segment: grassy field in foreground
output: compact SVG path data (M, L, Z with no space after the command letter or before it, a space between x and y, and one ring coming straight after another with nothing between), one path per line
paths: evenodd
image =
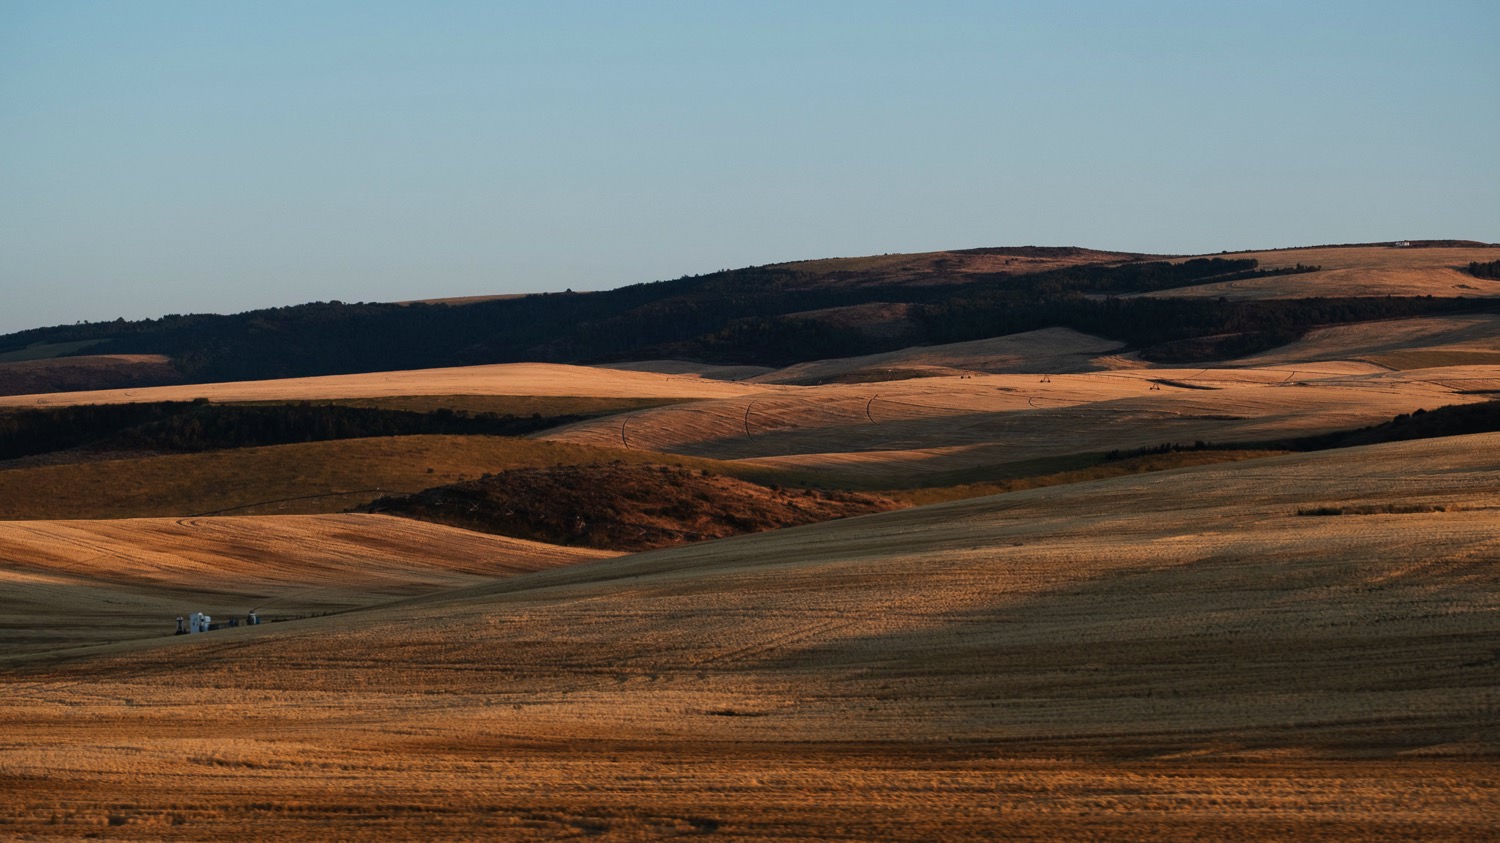
M253 833L281 840L716 836L732 839L1480 840L1492 836L1500 805L1500 659L1500 492L1492 467L1500 433L1212 465L944 504L537 571L370 609L0 669L0 836L34 839L215 839ZM1306 506L1392 508L1359 517L1300 517ZM221 531L252 529L256 519L211 519ZM86 548L77 548L80 565L106 565Z
M938 749L863 744L849 747L715 745L667 741L620 745L556 742L543 746L495 741L464 745L414 739L378 752L367 743L326 747L317 759L255 739L206 740L162 735L164 746L134 760L144 772L128 773L123 757L92 776L90 784L59 783L56 771L12 790L28 793L26 800L0 795L1 831L29 841L243 839L246 834L279 841L492 840L820 840L865 841L1006 840L1297 841L1410 840L1474 843L1494 836L1484 812L1496 810L1492 766L1482 761L1443 759L1330 763L1294 760L1096 760L1019 757L1004 748L973 746ZM77 732L38 757L63 764L86 755ZM168 785L157 769L178 766L191 784Z

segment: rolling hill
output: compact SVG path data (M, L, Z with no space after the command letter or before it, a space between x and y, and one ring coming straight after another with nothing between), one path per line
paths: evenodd
M565 545L611 550L638 551L806 524L897 508L897 502L856 493L836 493L768 486L668 465L614 463L513 469L469 481L428 489L416 494L381 497L369 505L372 512L396 514L468 529Z
M45 393L164 385L182 381L182 377L168 357L161 355L107 355L61 356L70 345L27 349L0 356L0 395ZM29 354L44 355L33 359Z
M257 611L264 622L323 615L560 565L611 555L584 549L569 549L451 529L420 522L371 514L245 518L196 518L69 521L0 521L0 581L6 593L2 621L8 658L45 655L49 660L133 640L158 640L174 632L174 618L198 610L226 620Z
M332 514L354 510L385 494L418 492L432 487L481 478L484 474L518 468L623 462L678 466L721 473L766 477L769 470L644 451L626 452L583 445L491 436L401 436L366 438L211 451L197 454L131 455L0 469L0 520L143 518L219 514L246 515Z
M284 401L442 395L466 395L631 398L688 398L725 397L763 391L767 388L718 381L704 382L692 376L547 364L510 364L261 381L229 382L26 395L0 396L0 406L53 406L86 403L118 403L160 401L190 401L200 397L222 402Z
M95 830L134 835L219 834L249 827L292 840L337 830L348 837L722 834L731 838L1005 836L1021 839L1096 836L1475 839L1486 835L1500 799L1492 777L1500 639L1494 559L1500 527L1493 457L1500 439L1487 435L1278 458L984 498L524 574L373 610L169 640L52 664L6 658L4 775L25 786L0 789L0 810L10 832L51 840ZM1326 517L1298 513L1331 503L1360 504L1373 514Z
M1473 840L1494 836L1500 751L1500 433L1492 433L1500 384L1500 289L1464 270L1495 247L1436 240L1179 258L1032 247L838 259L759 267L613 291L445 304L337 305L43 330L0 339L5 366L87 366L107 354L159 354L187 383L5 395L0 411L34 433L152 414L145 401L176 401L201 453L170 453L142 430L0 461L0 837L22 839L434 839L1374 839ZM473 434L375 435L404 412L445 420L492 412L543 426L570 413L599 416L521 437ZM671 542L812 519L817 523L628 554L566 547L460 528L477 527L572 543L592 521L610 548L650 526ZM254 609L270 623L174 637L173 619L194 610L234 619ZM214 419L294 419L271 441L217 435ZM357 510L395 492L444 525ZM827 489L881 490L891 501Z
M1419 409L1486 400L1485 391L1500 389L1500 367L1453 367L1392 373L1374 366L1317 361L1284 368L1187 369L1135 368L1050 376L974 374L872 383L831 384L649 409L612 418L582 422L538 435L550 440L608 447L654 450L821 474L832 482L891 487L971 481L1006 476L1009 465L1176 442L1248 443L1364 426Z
M1331 296L1500 296L1500 286L1494 279L1478 278L1466 271L1470 262L1497 260L1496 247L1482 244L1447 241L1417 241L1405 246L1365 247L1332 246L1236 253L1224 257L1252 259L1272 266L1292 261L1320 267L1318 271L1305 275L1246 279L1192 286L1155 294L1168 296L1223 297L1242 299L1291 298L1310 295Z
M1484 243L1417 243L1415 249L1379 244L1167 259L1066 247L981 249L776 264L624 287L607 292L548 294L471 301L389 304L327 302L231 315L172 315L142 322L112 322L41 328L0 337L0 361L69 356L76 372L97 369L97 388L143 375L122 361L165 358L172 377L189 383L272 379L511 362L596 363L673 358L717 364L780 367L822 359L886 353L913 346L973 341L1050 328L1065 328L1117 342L1156 359L1195 362L1227 359L1284 344L1315 328L1383 319L1497 312L1500 282L1468 274L1465 266L1494 260L1498 249ZM32 362L0 363L0 395L38 390ZM47 389L68 389L66 378Z

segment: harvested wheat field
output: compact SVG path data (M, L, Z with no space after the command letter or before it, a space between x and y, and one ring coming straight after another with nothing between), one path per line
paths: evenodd
M348 514L315 516L0 522L0 584L6 596L0 607L7 655L59 653L81 647L155 638L174 632L174 618L197 610L225 620L255 611L266 621L337 612L559 565L600 558L612 554L487 535L389 516Z
M203 839L245 835L283 839L489 838L706 836L727 839L1477 839L1493 835L1500 783L1500 435L1488 434L1267 459L975 499L539 571L364 611L175 639L81 659L8 658L0 682L0 834L21 839Z
M763 383L812 383L843 380L891 381L913 376L934 376L981 373L1048 373L1092 371L1103 368L1096 359L1122 348L1120 343L1064 328L1050 328L982 340L903 349L885 353L804 363L752 376L752 380Z
M1224 254L1224 258L1254 258L1266 269L1290 267L1300 264L1321 267L1315 272L1215 283L1156 292L1152 296L1245 299L1281 298L1307 296L1382 296L1489 297L1500 296L1500 281L1478 278L1466 271L1470 263L1500 260L1500 246L1475 243L1463 245L1416 245L1404 247L1388 244L1318 247Z
M1171 442L1247 443L1366 426L1419 409L1484 400L1483 392L1500 388L1500 366L1466 366L1393 373L1373 364L1317 362L1262 368L1131 369L1059 375L982 375L789 388L782 392L659 407L615 417L586 421L543 434L547 440L742 461L759 467L820 472L842 482L869 485L933 482L964 472L977 476L1023 461L1150 447Z
M0 396L0 406L35 406L192 400L200 397L219 402L373 398L394 396L463 395L550 396L619 398L715 398L763 392L777 387L737 384L684 373L668 374L553 364L522 363L301 378L26 395Z
M1237 360L1237 365L1257 367L1307 364L1312 361L1359 360L1387 369L1406 369L1479 364L1500 365L1500 318L1493 314L1382 321L1315 329L1302 339L1271 351Z

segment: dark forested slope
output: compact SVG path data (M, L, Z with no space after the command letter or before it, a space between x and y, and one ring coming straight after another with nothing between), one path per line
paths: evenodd
M1132 294L1316 269L1312 266L1262 270L1253 259L1200 258L1177 262L1067 248L1023 247L750 267L590 293L556 293L464 303L383 304L326 302L228 315L174 315L138 322L91 323L27 331L0 337L0 354L51 344L78 344L83 354L164 354L188 382L272 378L521 361L582 363L672 357L723 363L781 366L809 360L880 352L908 346L978 339L1059 325L1128 343L1151 359L1181 361L1228 358L1284 343L1319 325L1439 313L1495 311L1497 302L1472 299L1394 298L1242 300L1141 298ZM822 316L874 304L898 305L905 318L893 329L865 332L856 321Z

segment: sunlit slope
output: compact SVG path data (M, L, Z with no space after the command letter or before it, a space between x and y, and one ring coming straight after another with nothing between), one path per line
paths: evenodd
M587 652L620 641L595 691L600 702L617 699L606 683L676 673L678 684L643 683L634 711L581 699L569 705L602 736L614 729L724 735L712 714L725 707L760 715L728 728L737 735L834 737L857 721L860 737L1097 737L1194 744L1221 741L1315 746L1373 739L1393 751L1458 743L1500 749L1491 710L1500 676L1500 568L1500 435L1484 435L1272 459L1017 494L852 520L615 561L602 581L589 565L502 583L432 614L481 617L525 642L516 652L537 673L560 681L593 665ZM560 647L538 632L550 624L569 641ZM1298 514L1331 508L1372 514L1331 516ZM415 635L422 622L415 619L392 637Z
M475 741L497 733L541 739L682 737L747 740L1097 740L1182 748L1244 749L1267 746L1394 751L1500 750L1492 712L1500 671L1500 481L1500 435L1488 434L1288 457L1033 491L867 517L545 571L398 608L213 637L198 646L92 663L86 669L108 681L148 685L154 673L188 673L207 686L232 680L252 696L349 693L348 710L369 715L399 702L400 716L361 720L376 733L395 726ZM1329 508L1372 513L1323 516L1298 513Z
M81 646L172 635L176 617L199 610L225 621L257 610L266 621L349 609L608 555L597 551L562 548L374 514L279 517L0 522L0 650L9 655L64 651Z
M661 408L577 424L544 435L547 439L611 447L640 448L724 459L753 460L760 465L835 472L842 479L887 483L1065 455L1149 447L1168 442L1248 442L1360 427L1419 409L1482 400L1484 389L1500 389L1500 367L1464 367L1391 373L1371 364L1313 363L1281 368L1211 369L1134 369L1071 375L983 375L808 387L772 395L743 397Z
M879 354L802 363L753 377L753 381L765 383L808 383L838 379L896 380L902 377L978 373L1050 373L1091 371L1106 367L1097 362L1098 357L1120 349L1120 343L1064 328L1050 328L976 341L915 347Z
M268 401L364 398L418 395L483 395L696 398L726 397L766 391L775 387L740 384L701 378L695 375L642 372L552 364L522 363L256 381L29 395L0 396L0 405L33 406L187 400L203 397L216 401Z
M1372 322L1316 329L1300 340L1273 350L1235 361L1236 365L1253 366L1307 365L1311 361L1358 360L1397 370L1476 364L1500 365L1500 317L1489 315L1472 315Z
M810 384L839 381L891 381L905 378L982 373L1051 375L1155 367L1132 354L1118 354L1120 343L1062 328L1050 328L968 342L912 347L879 354L805 362L777 370L715 366L677 361L649 361L608 367L780 384ZM1314 329L1305 338L1273 350L1223 363L1218 367L1302 369L1301 375L1333 371L1370 372L1383 368L1408 369L1452 365L1500 363L1500 318L1488 314L1368 322Z
M1478 839L1500 807L1493 774L1500 739L1494 714L1500 678L1500 434L1293 456L1006 495L548 570L381 609L180 639L136 652L0 673L0 714L8 725L0 770L20 787L0 788L0 810L14 831L57 840L80 836L89 823L129 825L138 836L190 827L197 837L251 827L290 840L362 835L522 839L595 833L636 839L717 831L729 837L847 837L867 839L1122 837L1137 839ZM1311 516L1297 510L1341 507L1386 514Z
M1316 272L1217 283L1151 293L1159 297L1202 297L1238 299L1287 298L1317 296L1432 296L1437 297L1500 296L1500 281L1478 278L1466 272L1470 263L1500 260L1500 246L1397 247L1389 245L1364 245L1290 249L1217 255L1226 258L1252 258L1259 261L1261 268L1270 269L1304 264L1322 268Z

